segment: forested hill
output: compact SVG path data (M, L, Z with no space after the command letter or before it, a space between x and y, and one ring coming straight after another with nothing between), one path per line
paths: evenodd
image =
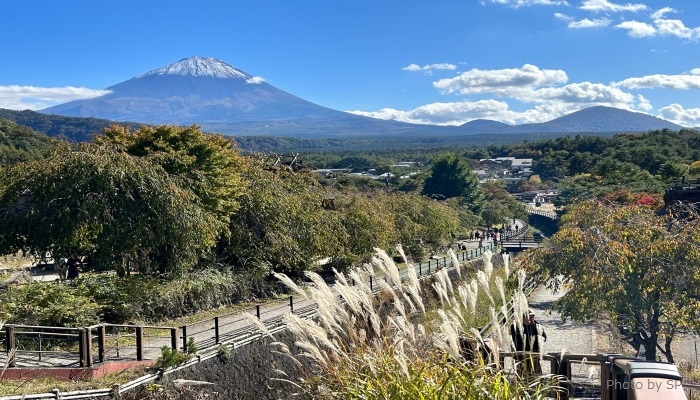
M34 131L27 127L19 125L6 119L0 118L0 165L6 165L41 158L52 145L53 139L43 134Z
M37 132L43 133L51 137L57 137L76 142L82 142L91 140L93 134L101 132L106 127L114 124L127 125L134 129L139 128L142 124L122 122L117 122L103 119L79 117L68 117L56 115L48 115L29 110L17 111L18 110L0 109L0 117L30 128Z
M602 161L607 160L618 163L625 163L635 165L641 169L655 175L659 174L664 164L689 164L700 159L700 130L682 129L678 131L663 129L640 134L620 134L607 138L588 136L563 137L547 140L509 145L489 146L486 150L488 157L496 157L509 156L521 158L533 158L535 162L533 168L544 179L557 178L591 172ZM475 158L467 151L466 157ZM484 156L481 150L477 156Z

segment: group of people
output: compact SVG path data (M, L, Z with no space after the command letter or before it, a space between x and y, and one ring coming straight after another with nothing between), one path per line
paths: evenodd
M71 280L78 278L82 269L82 260L78 257L77 253L73 252L70 257L61 259L56 265L56 269L61 277L66 279Z

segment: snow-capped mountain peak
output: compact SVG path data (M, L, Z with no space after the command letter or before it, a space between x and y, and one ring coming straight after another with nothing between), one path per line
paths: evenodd
M140 78L155 75L176 75L198 77L226 78L250 79L252 76L218 59L214 58L196 56L180 60L174 63L148 72L135 78Z

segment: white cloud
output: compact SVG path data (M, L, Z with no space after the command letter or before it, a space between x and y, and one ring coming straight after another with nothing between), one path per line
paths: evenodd
M700 68L694 68L689 71L690 74L695 75L700 75Z
M628 30L628 35L634 38L640 38L650 36L654 36L656 33L656 28L653 26L646 23L632 20L633 21L625 21L619 24L614 26L614 28L623 29Z
M555 13L554 15L556 18L566 22L568 27L574 29L603 27L608 26L611 22L611 20L607 18L593 19L593 20L586 18L579 20L575 20L574 18L562 13Z
M654 21L658 33L663 36L676 36L681 38L694 40L700 38L700 28L687 28L681 20L661 19L655 19Z
M444 125L460 125L476 119L488 119L510 124L519 124L545 122L585 107L578 105L539 105L521 112L511 110L507 102L489 99L472 102L468 101L456 102L441 102L424 105L408 111L386 108L375 112L355 111L347 111L351 113L386 120L395 120L410 123Z
M659 117L660 117L680 125L688 127L696 127L700 126L700 108L692 108L686 109L680 104L675 103L659 109Z
M579 8L583 10L591 11L596 12L622 12L626 11L633 12L646 10L649 8L644 4L634 4L630 3L624 4L617 4L613 3L608 0L584 0Z
M649 111L653 109L653 107L648 99L647 99L642 95L640 93L637 97L638 101L636 108L643 111Z
M456 70L456 65L447 63L439 63L435 64L431 64L422 66L422 67L416 64L411 64L407 66L401 69L405 71L418 72L423 72L427 74L432 74L433 70Z
M651 14L651 18L654 19L659 19L663 18L664 15L668 13L673 13L677 12L676 10L670 7L664 7L660 9Z
M349 112L374 118L395 120L410 123L448 125L460 125L469 121L482 118L513 124L544 122L590 106L601 105L630 110L650 111L652 107L648 100L641 95L635 96L617 88L602 84L584 82L570 84L559 87L549 87L537 89L524 88L508 96L526 104L535 104L534 107L521 112L512 111L505 101L490 99L475 101L441 102L424 105L408 111L386 108L375 112L354 110Z
M675 36L679 38L695 41L700 39L700 27L692 28L686 27L682 20L673 19L655 18L652 25L644 22L634 21L624 21L613 28L627 29L630 37L639 38L659 35L662 36ZM662 9L651 15L660 15L669 12L668 10Z
M568 2L564 0L491 0L492 3L503 4L508 5L512 5L515 7L519 7L537 5L568 5Z
M519 100L535 103L550 102L573 103L580 103L592 105L607 105L615 107L628 107L634 103L635 98L632 94L624 92L618 88L598 83L583 82L579 83L574 83L559 87L542 88L528 93L529 97L524 97Z
M616 87L626 87L632 89L649 89L656 88L679 89L700 89L700 75L695 73L700 73L700 69L694 69L688 74L675 75L657 74L630 78L617 82L613 82L612 85Z
M93 98L107 94L112 92L105 90L97 90L80 87L40 87L28 86L10 85L8 86L0 86L0 108L20 110L27 109L35 110L49 107L58 104L76 100Z
M246 80L246 83L251 84L260 84L266 81L265 80L263 77L255 76Z
M498 118L508 111L509 105L502 101L489 99L472 102L468 101L456 102L441 102L424 105L411 110L405 111L387 108L375 112L355 111L348 111L351 113L376 118L388 120L388 119L411 123L426 124L449 125L458 125L474 119L485 118L493 119Z
M474 68L453 78L446 78L433 82L434 87L441 89L446 93L472 94L477 93L492 93L507 96L511 96L524 89L565 83L568 78L565 72L561 70L544 70L528 63L519 68L492 70L482 70Z

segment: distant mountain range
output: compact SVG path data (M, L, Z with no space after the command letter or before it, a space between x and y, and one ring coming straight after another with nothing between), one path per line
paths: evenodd
M92 99L78 100L41 110L45 114L54 114L72 117L89 117L115 121L130 121L135 123L160 124L200 125L204 130L232 135L258 135L312 137L332 137L393 135L416 136L455 136L481 134L558 132L564 133L639 132L666 128L678 131L682 126L649 115L608 107L591 107L544 123L517 125L510 125L488 120L475 120L460 126L421 125L375 119L334 110L307 101L279 89L218 59L199 57L191 57L146 73L107 88L111 93Z

